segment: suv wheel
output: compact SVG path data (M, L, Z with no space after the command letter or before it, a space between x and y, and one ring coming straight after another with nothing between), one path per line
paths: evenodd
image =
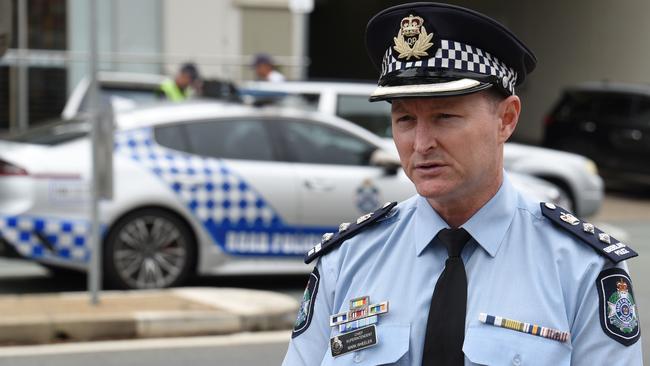
M193 242L191 232L185 223L176 216L166 211L158 209L143 209L128 214L117 222L111 229L106 239L104 247L104 273L109 284L118 288L137 289L170 287L181 284L193 270L196 259L196 248Z

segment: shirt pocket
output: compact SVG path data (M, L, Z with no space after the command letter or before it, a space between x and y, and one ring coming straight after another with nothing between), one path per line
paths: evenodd
M409 361L403 356L409 351L410 328L410 324L379 324L376 329L377 335L377 344L368 348L348 353L337 357L332 357L330 348L328 349L321 366L337 365L360 365L358 366L392 365Z
M571 356L571 349L570 344L504 328L500 328L486 325L467 328L463 348L463 352L468 359L475 364L493 366L511 365L518 366L539 365L570 366Z

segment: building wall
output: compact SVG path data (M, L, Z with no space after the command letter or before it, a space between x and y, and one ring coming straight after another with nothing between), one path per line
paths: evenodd
M285 56L293 54L292 35L293 30L292 23L292 17L287 8L262 8L244 7L242 10L242 50L244 55L254 55L261 52L267 53L275 56L274 62L280 61L278 55ZM250 68L243 69L243 78L248 79L253 79L254 75ZM285 74L290 70L285 66L278 69Z
M162 51L170 57L165 65L164 71L169 74L174 74L180 63L186 61L193 61L198 64L202 73L208 77L239 78L239 69L241 49L241 13L239 7L235 6L231 0L164 0L163 5L163 44Z
M100 70L153 73L160 73L162 69L161 61L156 55L161 54L162 44L162 35L161 8L159 0L140 0L136 1L122 0L109 0L105 1L97 1L98 12L97 17L98 43L97 48L102 61L98 66ZM86 0L68 0L68 51L87 53L90 49L90 2ZM71 93L74 87L88 72L89 68L88 63L79 58L75 58L68 66L68 93Z
M650 83L650 43L646 37L650 32L650 24L647 20L647 16L650 12L650 2L639 0L631 0L623 2L614 2L606 0L597 0L569 2L556 0L542 1L527 0L518 2L512 7L510 17L513 29L525 39L538 58L538 67L527 82L527 86L521 94L525 101L519 137L538 142L542 137L544 117L559 96L562 88L579 82L595 80L605 80L642 83Z

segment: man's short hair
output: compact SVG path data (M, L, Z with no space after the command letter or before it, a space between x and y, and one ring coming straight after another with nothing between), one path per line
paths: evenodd
M183 64L180 69L180 72L183 73L187 74L190 78L192 82L193 82L198 79L199 79L199 74L198 69L194 63L192 63L188 62Z

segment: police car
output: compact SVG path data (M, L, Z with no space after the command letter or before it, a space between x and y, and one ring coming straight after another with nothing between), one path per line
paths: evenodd
M335 115L358 124L380 136L391 139L390 107L389 103L370 103L367 98L376 88L376 83L326 82L291 82L278 83L260 82L249 82L241 84L241 93L251 100L260 100L268 103L272 102ZM560 189L564 201L569 202L564 207L572 210L581 216L589 216L598 212L604 196L604 184L593 161L581 155L516 143L507 142L504 149L504 165L507 170L532 175L551 182Z
M297 82L292 81L275 83L263 82L248 82L241 84L240 94L251 104L278 104L284 106L334 115L353 122L386 139L388 144L392 146L389 103L368 103L368 97L376 88L376 83L342 82L315 82L311 81ZM532 175L552 183L559 191L565 208L572 210L581 216L591 216L599 211L604 195L604 184L593 161L580 155L522 144L507 142L504 148L504 166L510 171ZM103 103L109 103L113 110L122 111L157 102L156 91L165 77L160 75L116 72L100 72L98 78ZM88 80L84 79L76 86L67 102L62 115L65 120L81 115L87 110ZM204 93L209 96L207 86L210 81L204 80ZM232 99L222 95L220 99Z
M402 200L414 194L414 187L400 168L395 151L386 147L383 139L358 126L337 117L295 110L258 108L214 102L193 102L147 107L117 114L114 141L114 198L100 204L104 278L115 288L162 288L180 284L192 274L290 273L310 271L302 261L304 253L321 240L323 233L336 230L341 222L352 220L381 206L384 202ZM0 237L4 251L51 267L85 270L89 260L89 218L90 142L85 124L66 123L8 141L0 141ZM515 185L540 200L557 201L559 194L555 188L533 178L513 174Z

